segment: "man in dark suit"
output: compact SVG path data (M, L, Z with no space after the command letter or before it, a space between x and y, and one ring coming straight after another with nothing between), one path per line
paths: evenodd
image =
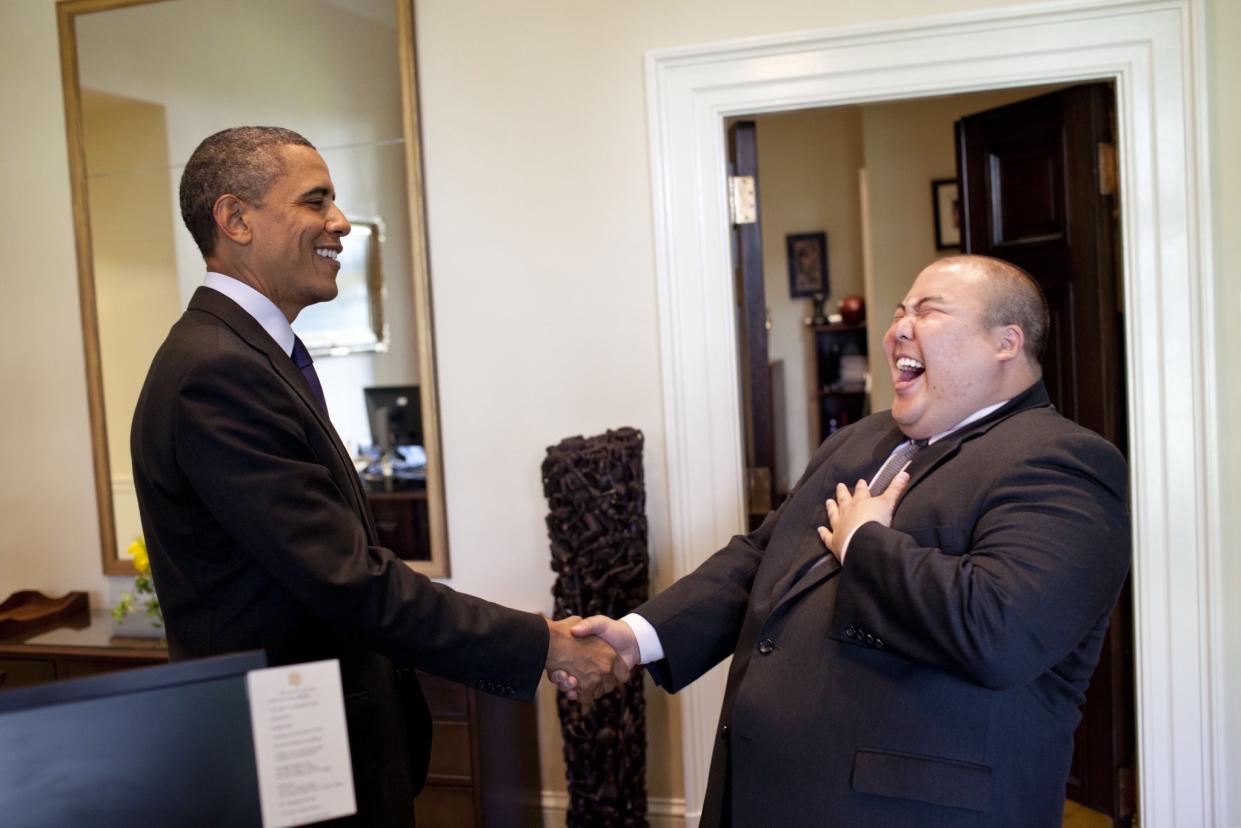
M134 416L130 443L142 521L173 660L258 648L275 664L339 659L358 810L354 825L413 825L413 798L424 781L430 746L430 719L413 667L494 693L530 700L544 668L577 674L588 697L609 689L629 671L606 643L584 650L569 633L569 626L454 592L414 572L378 543L364 492L345 448L330 423L318 378L290 324L305 306L334 298L341 240L351 227L338 207L327 165L306 139L286 129L251 127L223 131L204 140L188 161L181 182L182 215L204 256L209 273L154 358Z
M1108 442L1058 415L1049 403L1038 360L1049 324L1043 294L1026 272L995 259L961 255L936 262L922 272L898 308L883 343L895 390L894 407L841 430L824 442L786 502L750 535L736 538L700 567L620 621L591 617L573 632L605 636L630 663L646 662L657 684L674 693L732 654L701 825L930 826L1059 826L1079 709L1128 567L1130 540L1124 459Z

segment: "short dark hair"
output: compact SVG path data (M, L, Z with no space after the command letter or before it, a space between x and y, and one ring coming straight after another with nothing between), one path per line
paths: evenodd
M1044 292L1032 275L1020 267L1002 259L979 255L962 255L949 257L943 261L974 265L984 273L991 288L986 300L982 322L986 329L1016 323L1024 333L1023 351L1031 365L1039 366L1047 342L1050 316Z
M213 253L216 238L213 208L220 196L230 194L257 206L284 169L278 148L287 145L297 145L315 148L308 140L296 132L285 128L248 126L227 129L216 133L203 140L190 157L181 176L179 195L182 218L205 259Z

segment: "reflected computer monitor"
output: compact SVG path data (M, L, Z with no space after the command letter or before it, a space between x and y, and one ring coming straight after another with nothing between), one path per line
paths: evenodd
M419 386L414 385L365 387L364 394L373 443L383 451L388 452L398 446L423 446L423 436Z
M266 667L266 655L259 651L175 663L10 690L0 694L0 824L31 827L197 825L260 826L262 821L245 673Z

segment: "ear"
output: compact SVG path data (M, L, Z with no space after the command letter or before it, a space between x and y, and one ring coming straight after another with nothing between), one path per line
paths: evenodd
M252 230L248 221L249 205L238 197L230 194L220 195L213 206L212 214L219 234L218 239L226 238L236 244L241 245L248 245L252 239Z
M1015 324L1009 324L996 329L996 351L997 359L1002 362L1014 360L1023 355L1024 341L1024 332L1021 327Z

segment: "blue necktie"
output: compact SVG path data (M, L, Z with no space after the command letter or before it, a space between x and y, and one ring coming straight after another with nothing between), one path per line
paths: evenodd
M313 365L313 360L301 339L295 336L294 346L291 354L291 358L299 369L310 388L313 396L320 407L323 414L327 417L328 411L322 386Z

